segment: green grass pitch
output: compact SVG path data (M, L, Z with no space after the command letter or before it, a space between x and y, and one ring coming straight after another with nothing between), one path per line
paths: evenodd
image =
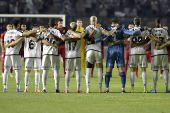
M132 93L127 93L121 94L121 81L118 75L118 70L115 68L113 71L113 76L110 82L110 93L107 94L103 93L98 93L98 85L97 72L95 68L94 73L94 77L91 78L91 94L82 93L84 94L76 94L76 78L72 76L70 80L69 91L70 93L67 94L63 93L55 93L54 79L51 76L54 74L50 68L48 75L49 75L47 82L47 93L35 93L34 90L35 86L34 77L34 71L31 72L30 76L29 89L29 93L19 93L15 92L16 90L16 82L14 77L13 78L9 77L8 80L8 92L4 93L3 90L3 81L1 76L0 81L0 113L55 113L53 112L60 113L170 113L170 94L165 94L164 92L165 88L163 79L159 79L157 85L157 92L159 92L155 94L147 93L143 93L143 82L141 78L135 78L135 93L131 94ZM148 80L148 91L152 90L152 72L150 69L150 63L147 70ZM60 90L64 93L65 85L65 79L61 76L63 76L63 69L61 63L60 76ZM23 62L21 73L21 87L24 91L24 75L25 73L24 68L24 64ZM129 77L130 73L128 68L128 75L126 85L126 91L130 91L130 79ZM86 91L85 79L86 78L82 77L82 82L81 87L82 91ZM40 88L42 91L42 80L40 80ZM103 92L105 89L104 78L103 80ZM139 68L139 77L141 72ZM104 67L104 75L106 71ZM41 73L42 76L42 70ZM105 62L104 65L105 67ZM0 72L1 74L1 69ZM14 71L13 74L14 75Z

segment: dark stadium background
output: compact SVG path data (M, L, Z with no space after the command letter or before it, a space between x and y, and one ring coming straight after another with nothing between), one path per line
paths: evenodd
M0 9L1 7L0 13L3 14L65 14L66 16L66 27L69 27L69 23L78 19L82 19L83 21L83 27L89 25L89 18L92 14L98 17L98 22L101 23L104 28L108 27L113 19L117 19L122 26L127 27L127 25L133 21L134 16L140 16L142 19L142 26L154 27L154 21L156 17L162 18L163 22L163 25L170 27L170 0L0 0ZM49 19L39 19L34 18L30 19L22 19L22 22L27 24L29 30L31 27L31 25L36 24L34 23L46 25L47 28L49 26L45 23L47 23ZM2 24L2 19L1 17L0 24L2 25L0 28L0 32L4 31L7 23L11 20L7 19L6 20L6 24L4 21Z

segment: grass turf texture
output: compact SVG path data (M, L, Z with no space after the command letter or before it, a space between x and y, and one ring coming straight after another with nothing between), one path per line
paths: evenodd
M98 93L98 85L97 72L95 68L93 76L91 80L91 94L82 93L84 94L77 94L76 83L76 77L71 77L70 81L69 94L61 93L55 93L54 79L51 77L53 74L52 70L50 69L48 74L49 76L47 80L47 93L35 93L34 71L32 71L30 75L29 88L28 93L19 93L15 92L16 90L16 83L15 78L8 77L8 92L3 93L3 80L1 76L0 81L1 81L0 92L0 113L40 113L50 113L54 112L63 113L69 112L70 113L99 113L123 113L121 112L132 113L134 112L139 113L170 113L169 105L170 107L170 94L165 94L164 92L165 88L163 79L158 79L157 88L158 93L154 94L148 93L143 93L143 82L141 78L135 78L135 93L127 93L121 94L121 81L118 75L118 71L116 67L113 71L113 76L110 82L110 93L104 94L106 93ZM150 63L147 70L148 80L148 91L152 90L152 72L150 69ZM60 76L60 89L63 93L65 88L65 80L63 77L63 69L61 63ZM24 77L25 73L24 68L24 63L22 63L21 78L21 88L23 91L25 87L24 84ZM130 73L128 68L128 75L126 85L126 91L130 91L130 77L129 79ZM82 77L82 82L81 87L82 91L86 91L85 79L86 78ZM42 89L42 79L40 79L40 89ZM105 84L103 78L103 92L105 89ZM139 77L141 72L139 68ZM104 67L104 75L106 71ZM42 70L41 75L42 77ZM105 67L105 62L104 65ZM1 69L0 72L1 74ZM14 71L13 74L14 76Z

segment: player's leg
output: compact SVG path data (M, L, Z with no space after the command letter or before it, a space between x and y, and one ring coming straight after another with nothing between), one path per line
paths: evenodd
M21 68L21 56L19 55L13 55L11 56L12 62L12 66L15 71L16 78L17 90L15 91L19 92L23 92L20 87L21 80L21 76L20 72Z
M97 67L98 77L98 81L99 87L98 90L100 94L102 91L102 83L103 79L102 66L103 61L101 60L103 60L102 53L100 52L95 51L94 53L95 53L96 69Z
M92 64L93 64L95 60L95 56L94 51L90 50L88 52L87 50L86 57L86 66L87 64L86 71L86 85L87 89L86 93L89 93L90 91L90 84L91 76Z
M139 55L131 55L129 58L130 74L130 78L131 86L131 91L129 92L134 93L134 87L135 77L135 73L137 65L139 61Z
M60 65L60 61L59 56L50 55L50 59L52 70L54 71L54 75L55 87L55 92L58 93L60 92L59 87L59 83L60 77L59 73Z
M135 77L138 78L138 66L137 64L136 71Z
M4 90L2 91L7 92L7 88L8 74L11 67L11 61L12 63L11 58L10 56L6 56L4 60L4 67L3 80Z
M127 78L127 76L128 65L129 55L129 50L127 51L125 51L125 72Z
M119 76L121 77L122 89L122 93L125 93L125 87L126 81L125 68L125 64L124 55L124 51L123 51L120 53L119 51L116 57L117 66L120 72Z
M65 77L66 72L65 71L65 45L61 45L61 55L63 59L63 63L64 73L63 77Z
M145 93L149 92L147 90L147 76L146 69L148 66L147 62L147 58L146 55L140 55L139 60L139 65L141 68L142 73L142 77L144 88L144 93Z
M5 57L5 53L1 52L2 63L1 66L2 73L1 77L3 77L4 69L4 63Z
M35 92L41 92L39 88L40 76L41 63L41 59L37 58L34 59L34 63L35 77Z
M83 93L81 90L81 58L76 58L78 59L74 59L74 64L76 75L77 89L77 93Z
M12 71L13 73L13 68L11 66L10 73L10 77L13 77Z
M81 46L81 64L83 72L83 76L85 77L86 73L86 63L85 58L86 56L85 47L82 51L83 46L82 48L82 44Z
M68 91L70 79L70 74L73 70L73 65L74 67L73 63L74 59L66 59L66 69L65 67L66 71L65 69L66 74L65 79L65 93L66 93L70 92Z
M74 77L75 75L75 70L73 66L73 71L71 76Z
M25 83L25 91L23 92L28 92L28 87L30 75L30 73L32 69L34 63L34 59L32 58L26 58L25 61L25 81L24 79Z
M42 71L43 69L42 80L43 88L42 92L46 92L46 90L47 78L49 67L50 69L50 55L44 55L42 59Z
M160 61L163 61L161 62L160 63L160 69L163 70L164 78L165 89L165 93L170 93L169 88L168 90L169 81L169 77L168 70L169 68L168 55L160 55Z
M152 56L151 69L152 71L153 69L153 89L149 92L153 93L156 93L156 89L158 78L159 62L160 61L159 56L154 56L153 58Z
M106 63L107 67L106 70L105 79L106 91L105 89L104 93L109 93L109 84L111 76L112 70L113 68L108 66Z

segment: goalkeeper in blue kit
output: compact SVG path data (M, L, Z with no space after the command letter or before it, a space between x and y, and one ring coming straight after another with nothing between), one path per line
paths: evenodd
M128 37L129 39L129 35L135 35L140 33L140 29L133 31L126 30L124 27L118 27L116 31L112 36L106 36L104 35L95 40L96 43L101 42L107 39L108 37L108 47L106 63L106 71L105 80L106 90L103 92L108 93L109 93L109 84L112 71L112 69L114 68L114 64L116 60L117 66L117 68L119 68L121 80L122 86L122 93L125 93L125 85L126 81L125 68L124 51L124 39L125 41ZM110 28L109 26L107 29L108 31L112 30L116 25L117 27L118 22L117 20L113 20Z

